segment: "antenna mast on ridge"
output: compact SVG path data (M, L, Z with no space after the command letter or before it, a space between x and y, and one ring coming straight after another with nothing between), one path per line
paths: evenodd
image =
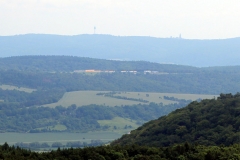
M96 26L94 26L94 34L96 34Z

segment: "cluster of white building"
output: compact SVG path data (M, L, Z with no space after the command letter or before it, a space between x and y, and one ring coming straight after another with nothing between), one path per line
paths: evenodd
M114 73L117 71L111 70L96 70L90 69L92 70L75 70L74 73ZM135 74L139 73L150 74L168 74L164 72L154 71L148 70L141 72L133 70L127 71L128 70L123 70L119 72L124 73L130 73Z

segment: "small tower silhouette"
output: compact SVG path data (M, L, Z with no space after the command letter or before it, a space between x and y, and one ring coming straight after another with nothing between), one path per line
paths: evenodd
M96 34L96 26L94 26L94 34Z

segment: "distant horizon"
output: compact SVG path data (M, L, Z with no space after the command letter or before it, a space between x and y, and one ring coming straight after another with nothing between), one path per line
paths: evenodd
M240 37L240 20L239 22L240 13L239 8L240 4L240 0L233 0L229 1L223 0L212 0L208 1L196 0L195 1L189 0L152 0L148 1L140 0L110 0L80 0L63 0L59 1L55 0L10 0L1 0L0 5L1 15L0 13L1 24L0 35L14 35L30 33L38 33L64 35L93 34L93 33L126 36L176 37L179 37L180 33L184 39L225 39L233 37Z
M43 33L23 33L25 34L21 34L5 35L0 35L0 37L11 37L16 36L33 35L45 35L62 36L73 36L90 35L99 35L106 36L123 37L148 37L152 38L169 39L175 39L192 40L220 40L231 39L240 38L240 36L224 38L220 38L206 39L190 38L184 38L184 35L183 37L181 33L181 37L172 36L168 37L158 37L152 36L136 35L128 35L130 36L120 35L105 34L101 34L95 33L97 34L90 34L86 33L82 34L74 34L72 35L68 34L70 35L64 34L59 34Z

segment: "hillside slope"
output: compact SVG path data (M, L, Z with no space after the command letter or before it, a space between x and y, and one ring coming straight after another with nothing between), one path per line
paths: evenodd
M240 51L240 38L236 38L217 40L194 40L174 38L165 38L143 37L126 37L106 35L86 35L66 36L54 35L32 34L26 34L28 35L5 36L0 36L0 57L27 55L66 55L86 57L106 59L133 60L135 61L140 60L162 63L166 63L196 66L216 66L239 65Z
M98 59L78 57L68 56L19 56L15 57L0 58L0 85L11 85L19 87L25 87L35 89L59 89L64 92L65 91L93 90L106 91L124 91L178 93L208 94L229 93L237 93L240 89L240 66L212 67L199 68L195 67L179 65L163 64L154 63L143 61L118 61ZM88 73L82 70L100 70L103 72ZM116 71L114 72L104 72L106 71ZM130 71L128 72L120 72L122 71ZM59 101L59 96L56 97Z
M132 70L142 72L146 70L156 71L170 73L190 73L197 72L200 68L195 67L180 65L166 64L162 64L150 62L142 61L120 61L112 60L98 59L82 57L72 56L16 56L10 57L0 58L0 70L9 70L32 71L38 71L57 72L55 71L62 72L71 72L75 70L87 70L94 69L92 70L114 71L119 72L123 70L130 71Z
M132 131L130 135L125 135L112 143L113 145L118 144L122 145L131 144L135 144L153 146L167 146L171 145L175 143L182 143L187 141L191 143L195 143L207 145L221 145L219 144L229 145L240 142L240 116L240 95L238 92L236 95L228 94L222 94L216 99L207 100L203 100L200 102L195 101L191 103L186 107L175 111L166 116L160 117L159 119L151 121L145 124L137 129Z

